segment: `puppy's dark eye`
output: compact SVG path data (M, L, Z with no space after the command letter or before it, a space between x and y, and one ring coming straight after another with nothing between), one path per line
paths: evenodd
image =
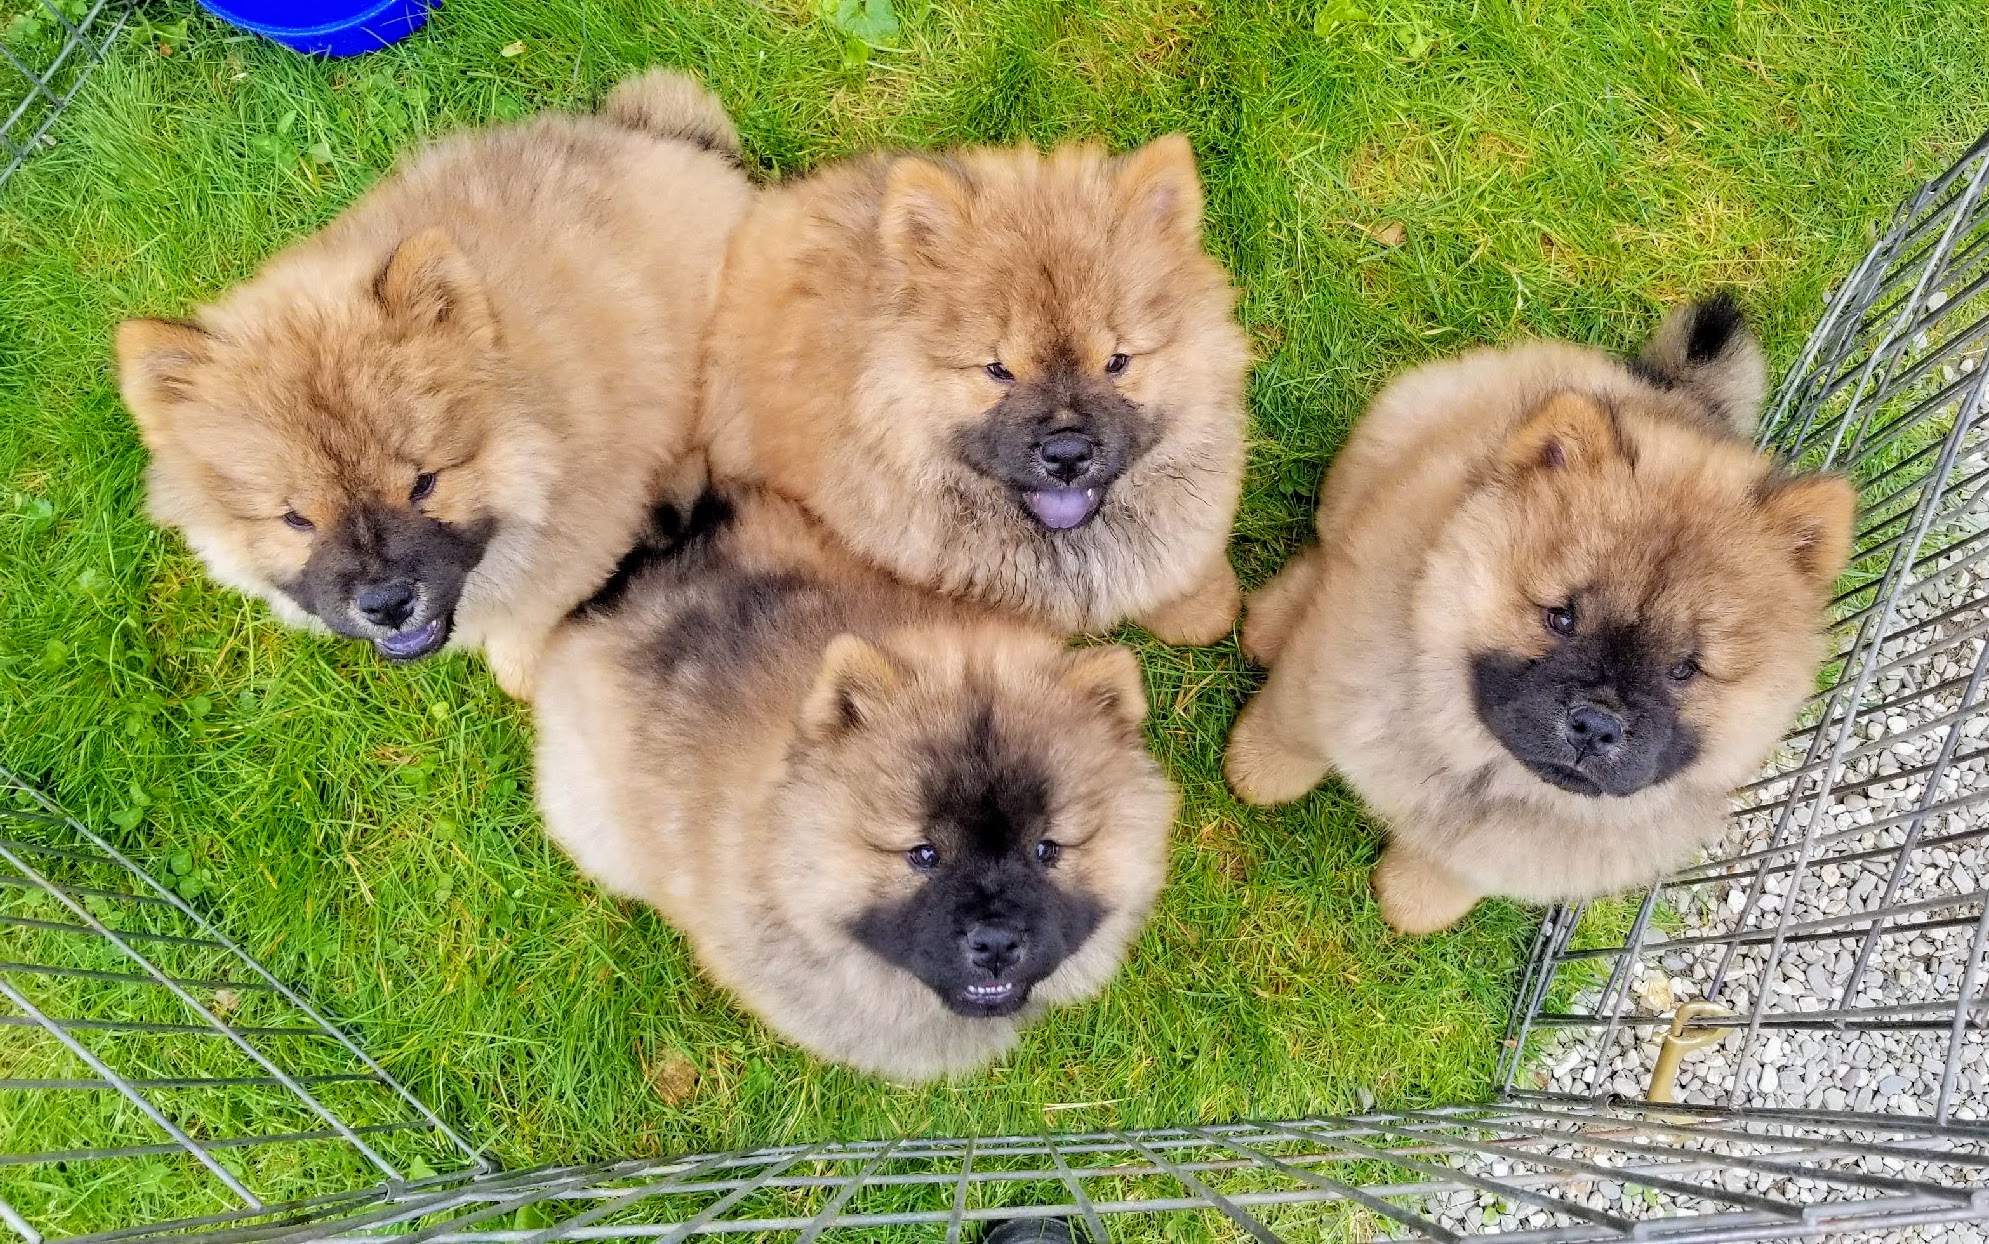
M999 361L994 361L985 365L984 370L989 377L1001 383L1011 383L1015 380L1013 374Z
M299 531L310 531L314 529L314 524L310 520L293 510L285 513L282 517L287 526Z
M1130 361L1129 356L1123 353L1115 353L1108 360L1105 366L1106 374L1117 375L1125 371Z
M1678 682L1688 682L1700 674L1702 670L1696 658L1689 657L1680 661L1670 668L1668 674L1671 679Z
M1039 863L1047 867L1056 865L1061 856L1062 848L1060 844L1046 839L1038 842L1035 851L1036 858Z
M1546 609L1543 614L1543 623L1548 630L1558 635L1567 636L1574 633L1576 625L1576 614L1571 604Z
M437 477L435 472L426 472L417 476L409 495L410 502L418 503L430 496L435 488Z
M939 853L931 844L920 843L906 852L907 860L913 868L922 871L930 871L939 865Z

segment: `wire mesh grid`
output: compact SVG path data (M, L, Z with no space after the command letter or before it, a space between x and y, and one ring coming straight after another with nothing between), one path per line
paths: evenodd
M93 1198L106 1194L156 1205L162 1217L216 1221L263 1214L291 1199L287 1187L322 1188L329 1181L391 1186L450 1167L483 1168L472 1148L303 999L109 844L0 770L0 1222L34 1242L50 1224L94 1219Z
M972 1241L981 1224L1014 1218L1064 1218L1098 1240L1205 1238L1308 1241L1333 1238L1457 1240L1484 1223L1487 1201L1525 1204L1562 1225L1501 1236L1509 1241L1734 1240L1836 1236L1876 1222L1889 1226L1974 1220L1982 1209L1981 1170L1989 1158L1980 1138L1963 1138L1895 1120L1849 1134L1792 1120L1724 1120L1708 1112L1664 1118L1638 1112L1494 1105L1355 1117L1043 1136L818 1144L674 1159L634 1161L446 1181L334 1224L313 1223L256 1234L262 1240L393 1238L397 1241L504 1242L742 1236L778 1240ZM1162 1229L1185 1214L1201 1215L1213 1229L1200 1237ZM1801 1200L1785 1193L1799 1178L1813 1187Z
M0 11L0 59L7 67L0 75L0 186L38 147L51 140L51 126L131 17L133 0L28 0L18 12Z
M1985 951L1989 946L1989 826L1975 805L1989 795L1989 519L1989 451L1978 428L1989 370L1989 138L1912 199L1837 294L1764 424L1763 443L1799 462L1851 471L1865 503L1830 676L1764 777L1743 791L1724 848L1634 902L1549 912L1518 995L1497 1102L1346 1117L1021 1137L862 1141L500 1172L292 990L106 841L0 771L0 1224L26 1239L518 1241L735 1236L764 1240L971 1241L995 1219L1062 1217L1096 1240L1449 1240L1492 1232L1511 1242L1829 1240L1866 1230L1951 1223L1958 1239L1980 1239L1989 1216ZM102 0L63 27L83 56L101 48L86 32L123 8ZM143 1216L107 1224L97 1202L112 1194ZM37 140L6 143L13 164Z

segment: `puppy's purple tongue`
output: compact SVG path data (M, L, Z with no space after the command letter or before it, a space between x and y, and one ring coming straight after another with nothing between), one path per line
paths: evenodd
M1091 515L1099 493L1095 489L1034 490L1024 494L1026 502L1033 513L1045 527L1055 530L1069 529L1078 525Z
M398 660L407 660L425 655L439 647L446 638L447 617L438 617L418 628L382 637L374 641L377 650L388 657Z

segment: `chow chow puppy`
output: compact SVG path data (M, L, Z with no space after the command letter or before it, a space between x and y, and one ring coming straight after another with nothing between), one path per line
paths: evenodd
M217 580L266 600L284 621L370 642L386 658L411 661L447 646L482 647L503 689L527 699L537 654L549 630L608 575L693 446L699 355L728 235L750 202L733 127L715 98L683 76L659 69L621 85L596 117L554 116L451 138L421 152L317 235L291 247L190 321L127 320L116 336L121 388L150 453L149 504L155 520L181 529Z
M970 1069L1011 1048L1023 1027L1051 1007L1094 995L1114 973L1162 884L1175 794L1143 747L1144 690L1136 659L1123 647L1067 650L1057 637L977 605L904 585L849 556L795 504L769 494L740 491L702 501L666 550L640 553L552 639L537 695L537 794L548 829L584 872L615 893L648 901L686 932L702 966L775 1030L818 1055L900 1081L918 1081Z
M762 481L806 506L864 558L911 582L1022 612L1066 633L1097 630L1132 617L1169 642L1209 643L1230 632L1241 597L1224 551L1241 484L1247 351L1224 272L1200 247L1202 196L1190 144L1175 135L1113 159L1094 147L980 149L945 157L902 155L847 162L763 195L733 238L712 336L704 424L714 475Z
M1244 648L1272 672L1231 734L1225 767L1234 790L1253 804L1295 799L1335 769L1386 819L1391 839L1374 878L1385 919L1416 934L1449 926L1487 894L1544 902L1589 897L1656 880L1719 832L1730 790L1754 775L1810 690L1824 650L1825 604L1849 549L1856 494L1844 478L1787 474L1746 440L1766 389L1762 355L1732 302L1719 298L1675 310L1634 362L1568 344L1538 342L1422 366L1380 393L1331 468L1318 518L1319 540L1248 601Z

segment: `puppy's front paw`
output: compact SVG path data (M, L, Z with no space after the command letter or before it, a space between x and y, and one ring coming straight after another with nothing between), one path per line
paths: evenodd
M1315 593L1322 557L1319 548L1310 547L1297 554L1272 580L1247 598L1240 643L1247 658L1264 668L1271 668L1298 627Z
M1229 635L1241 611L1242 599L1240 584L1225 560L1215 574L1201 582L1187 595L1158 607L1136 620L1164 643L1182 646L1202 646L1218 642Z
M1291 749L1277 738L1275 730L1268 725L1258 703L1253 701L1239 718L1227 742L1224 760L1225 775L1233 792L1245 802L1258 806L1289 802L1305 795L1324 779L1330 768L1326 762Z
M1392 844L1384 853L1372 876L1383 920L1400 933L1423 936L1447 928L1466 916L1481 896L1462 885L1439 865Z
M494 679L506 694L522 703L530 704L535 688L536 669L538 662L538 646L501 638L494 638L486 642L484 653L487 665Z

